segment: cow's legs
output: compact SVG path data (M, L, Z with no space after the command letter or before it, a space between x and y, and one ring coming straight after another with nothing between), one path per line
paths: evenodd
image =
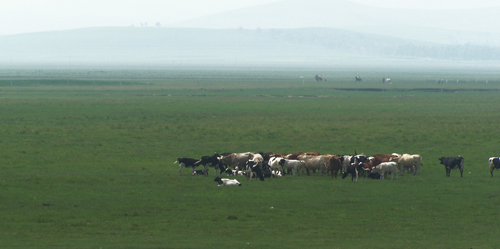
M184 164L183 163L179 163L179 174L181 177L181 171L182 167Z
M461 177L463 177L463 169L460 169Z

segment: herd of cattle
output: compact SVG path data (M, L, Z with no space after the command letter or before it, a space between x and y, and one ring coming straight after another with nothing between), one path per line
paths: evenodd
M355 153L354 155L321 155L316 152L298 152L290 154L266 153L258 153L247 152L243 153L225 153L221 154L215 153L211 156L204 156L200 159L179 157L175 163L179 163L179 176L183 167L192 169L191 175L203 175L207 176L209 168L214 168L217 177L214 181L219 182L220 187L226 183L219 177L224 173L228 175L243 175L251 180L254 176L263 181L267 177L279 177L288 174L298 175L305 172L309 175L311 170L315 173L317 171L322 175L325 173L336 178L340 171L343 179L350 175L353 181L357 181L359 176L367 177L377 179L384 179L384 175L391 172L391 179L395 176L398 178L397 172L404 176L405 171L418 175L422 164L422 157L417 154L413 155L407 154L378 154L370 156ZM443 157L439 158L440 163L444 165L446 170L446 176L449 177L452 169L458 169L463 178L464 158L458 156L456 157ZM500 159L497 157L490 157L489 162L491 176L493 176L493 169L500 169ZM203 170L195 170L199 165L203 166ZM234 185L241 186L239 182Z

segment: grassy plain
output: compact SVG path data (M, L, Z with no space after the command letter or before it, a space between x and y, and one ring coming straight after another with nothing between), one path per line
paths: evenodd
M386 74L375 72L362 72L367 76L362 83L354 83L353 72L329 72L327 83L312 81L315 73L286 71L83 71L28 71L3 71L0 80L0 215L0 248L230 248L424 248L500 248L500 242L497 238L500 175L490 178L486 158L499 155L500 139L500 76L492 72L448 72L443 76L434 72L392 72L393 85L376 82ZM362 180L358 183L317 175L249 182L240 176L241 188L218 188L212 177L192 177L186 169L179 177L178 166L171 164L179 157L198 157L218 152L272 151L277 152L313 151L336 154L352 154L354 150L367 154L390 153L422 154L424 165L419 176L404 175L397 180ZM455 170L448 179L437 158L458 155L465 157L465 171L463 179ZM449 77L449 83L440 86L434 82L437 77ZM377 91L345 91L346 88L376 88Z

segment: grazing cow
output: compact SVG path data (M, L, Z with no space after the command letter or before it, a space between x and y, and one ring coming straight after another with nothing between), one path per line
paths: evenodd
M414 175L418 173L419 175L420 166L422 165L421 161L422 159L420 155L416 154L415 155L403 154L402 156L396 157L391 158L390 161L396 162L400 171L400 174L403 175L405 170L407 170L410 172L413 168L414 174Z
M489 160L489 164L491 177L493 177L493 170L495 169L499 169L500 167L500 158L498 157L490 157Z
M358 75L359 76L355 76L355 81L357 82L361 82L362 80L360 76Z
M181 171L182 167L187 167L185 168L191 167L192 169L192 173L194 172L197 165L194 164L199 161L197 160L199 159L190 158L186 158L180 157L173 163L179 163L179 175L181 175Z
M316 81L323 81L322 75L316 75L315 78Z
M259 166L258 162L251 160L250 160L246 162L246 167L247 179L248 179L252 180L253 173L254 171L261 181L264 181L264 175L260 166Z
M306 168L306 166L305 162L301 160L285 159L284 159L285 161L283 166L285 170L290 170L292 171L294 176L297 175L299 175L300 170L302 170Z
M397 179L398 179L397 171L398 167L398 164L395 162L384 162L382 163L381 163L372 169L371 173L379 173L380 175L380 179L384 180L384 174L387 172L391 172L391 181L393 178L395 174Z
M449 177L452 169L459 169L461 174L461 177L463 177L463 170L464 164L463 166L464 158L459 156L458 156L456 157L443 157L439 158L440 162L440 163L444 165L446 169L446 176Z
M220 176L226 169L222 164L220 159L221 157L219 154L215 153L211 156L203 156L200 160L195 163L195 166L202 165L204 166L205 176L209 175L208 174L208 167L214 167L215 169L215 174L219 173Z
M361 164L359 165L349 165L342 175L342 179L346 178L350 173L352 177L352 180L353 182L355 177L355 182L357 182L358 181L359 173L360 172L364 170L362 165Z
M219 176L216 176L214 180L214 181L218 183L218 186L241 186L241 183L235 179L220 178Z
M310 175L309 170L319 170L322 177L327 162L331 156L332 155L322 155L318 156L306 155L305 154L298 156L296 159L304 161L306 165L306 170L308 175Z
M237 166L240 169L245 166L247 161L253 158L255 154L250 152L245 152L247 153L232 153L228 155L224 156L220 159L223 164L233 168L236 169Z
M339 171L342 167L340 158L337 156L331 156L327 162L326 164L327 172L327 173L330 172L331 176L337 178L337 176Z

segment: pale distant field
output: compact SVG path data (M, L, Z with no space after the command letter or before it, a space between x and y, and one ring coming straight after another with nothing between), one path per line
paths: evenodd
M107 70L2 70L0 76L0 228L0 248L233 248L499 248L498 232L500 196L500 171L490 177L487 158L500 155L500 73L491 71L399 72L216 70L211 71ZM377 180L361 179L357 184L345 179L315 175L248 181L243 177L237 177L243 186L231 188L217 187L211 170L209 177L191 176L186 169L180 177L174 161L179 157L199 157L213 153L257 151L285 153L308 151L335 154L352 154L355 150L366 154L401 153L422 154L423 164L420 176L405 175L393 180ZM465 157L464 178L455 170L448 179L438 157L458 155ZM320 73L329 81L315 82L313 76ZM382 77L391 77L393 84L381 84ZM354 83L354 74L363 77L363 83ZM449 81L444 85L435 84L438 77Z

